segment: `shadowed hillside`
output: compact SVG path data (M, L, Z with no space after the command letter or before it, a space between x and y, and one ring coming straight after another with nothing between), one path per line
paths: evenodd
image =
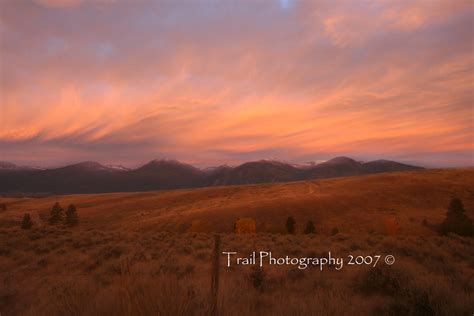
M398 163L393 161L377 161L366 163L358 162L348 157L338 157L312 167L297 166L273 160L263 160L245 163L236 167L224 166L202 170L174 160L154 160L136 169L129 169L118 166L105 166L95 162L85 162L54 169L42 169L17 166L13 164L0 162L0 194L13 195L20 195L26 193L39 195L56 194L121 192L164 190L168 189L189 188L244 184L273 183L358 175L374 173L419 170L423 168Z

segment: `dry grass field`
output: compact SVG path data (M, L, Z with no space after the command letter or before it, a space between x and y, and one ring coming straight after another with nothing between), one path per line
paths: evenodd
M211 283L214 236L217 232L221 237L221 251L235 251L246 257L253 251L271 251L276 256L313 257L327 256L328 252L345 258L349 255L392 255L397 259L392 266L381 263L376 266L346 266L340 270L328 267L322 271L313 267L301 270L294 266L265 266L261 269L240 265L226 266L226 256L220 256L219 282L217 309L219 315L471 315L474 311L474 238L455 235L440 236L433 227L443 221L450 198L455 197L462 199L468 216L474 219L474 169L441 169L278 184L234 186L171 191L58 196L38 198L0 198L8 207L0 212L0 315L210 315L212 307ZM80 222L79 226L48 225L49 210L56 201L64 208L73 203L77 206ZM257 233L235 234L232 229L239 218L255 219ZM32 214L33 226L29 231L19 228L24 213ZM296 221L296 234L286 234L285 222L290 215ZM303 234L308 220L315 222L316 234Z

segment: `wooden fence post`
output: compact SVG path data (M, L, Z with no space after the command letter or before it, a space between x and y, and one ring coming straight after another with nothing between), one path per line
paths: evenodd
M218 297L219 275L219 267L220 245L220 235L216 234L214 237L215 242L214 247L213 259L212 268L211 292L212 298L211 314L215 316L218 315L218 310L217 306L218 302Z

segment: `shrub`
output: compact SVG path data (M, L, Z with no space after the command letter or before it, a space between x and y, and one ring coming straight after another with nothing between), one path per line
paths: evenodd
M66 224L69 226L73 226L78 225L79 222L76 208L74 204L70 204L66 212Z
M435 311L435 305L432 299L429 294L424 291L420 289L410 287L404 291L402 295L396 296L392 304L389 305L388 313L392 315L418 315L423 316L436 315L440 314Z
M50 213L49 223L52 224L56 224L62 221L63 217L63 210L59 203L57 201L53 206Z
M200 260L208 260L209 256L209 253L207 251L203 250L199 251L198 251L194 254L194 258L195 257Z
M474 228L472 220L464 214L465 210L463 204L461 200L457 198L453 198L450 202L447 213L446 214L446 218L441 225L440 229L442 234L454 233L463 236L474 236Z
M394 217L389 217L384 220L384 226L385 234L389 236L392 236L396 235L398 228L398 223L396 218Z
M235 228L235 233L239 234L244 233L255 233L256 231L256 221L252 218L241 218L236 221L234 226Z
M404 289L408 281L407 276L399 270L387 265L380 265L365 271L356 278L356 286L363 294L380 294L392 296L399 295Z
M203 220L199 219L197 220L193 220L190 228L190 232L202 233L211 232L213 231L212 226L210 222L206 220Z
M459 198L452 198L448 207L448 213L450 212L455 213L459 212L464 213L465 211L464 206L462 202Z
M303 279L304 279L305 275L304 271L300 269L291 269L287 272L287 276L289 280L293 281L297 281Z
M331 234L333 236L338 234L339 233L339 229L336 227L332 229Z
M286 224L286 228L288 233L293 234L295 233L295 222L294 218L290 216L290 217L287 218Z
M120 245L117 245L113 246L105 246L97 252L97 258L102 260L107 260L120 258L123 255L124 251L123 247L119 246Z
M23 218L21 226L22 229L29 229L31 228L33 223L32 223L30 214L29 213L25 213Z
M315 234L316 232L316 231L313 221L308 221L305 228L305 234Z
M263 286L265 278L265 273L262 267L256 266L255 265L252 269L252 270L249 275L249 278L252 283L253 287L260 291L263 289Z

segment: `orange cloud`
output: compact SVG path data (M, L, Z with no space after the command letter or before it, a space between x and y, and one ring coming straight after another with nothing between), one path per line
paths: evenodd
M348 2L296 2L282 10L279 4L225 3L214 6L196 3L134 3L117 1L109 4L109 10L100 10L98 2L41 0L42 8L24 3L1 3L0 120L0 160L22 160L25 151L38 160L64 161L85 159L110 160L110 156L131 163L166 156L204 165L273 157L294 161L320 160L337 154L425 161L434 164L472 164L473 140L472 90L473 86L472 29L472 6L467 2L380 2L371 4ZM70 10L56 10L65 6Z
M114 1L116 0L33 0L33 2L46 7L56 8L60 8L73 7L82 4L106 3L116 2Z

